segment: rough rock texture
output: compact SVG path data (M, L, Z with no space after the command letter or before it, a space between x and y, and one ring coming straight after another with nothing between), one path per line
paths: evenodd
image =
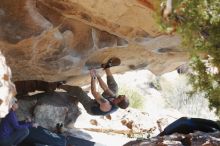
M0 51L0 94L1 92L0 101L0 118L4 117L8 112L8 108L9 109L11 105L10 102L12 99L12 98L16 93L15 86L11 80L11 70L7 65L4 57Z
M220 144L220 132L211 133L195 132L197 133L192 133L187 135L179 134L173 134L169 136L159 137L157 137L149 139L142 140L132 141L124 145L125 146L219 146Z
M40 125L47 128L54 130L55 127L57 123L63 123L65 127L72 126L73 126L76 120L80 114L80 112L77 105L78 102L71 97L66 93L62 92L49 92L47 93L40 93L30 96L26 96L19 100L19 107L21 107L17 110L17 114L20 120L24 120L27 116L31 117L36 122Z
M180 46L180 37L174 36L164 35L160 33L153 16L154 12L158 5L155 5L160 1L148 0L89 0L33 0L19 0L19 2L15 0L1 0L0 7L0 48L7 59L7 63L11 66L14 81L19 80L43 80L50 81L67 80L71 84L83 85L88 82L88 67L95 64L99 64L107 60L113 56L121 57L122 63L120 67L115 67L113 72L123 72L128 70L146 67L156 74L161 74L172 70L187 60L187 55Z

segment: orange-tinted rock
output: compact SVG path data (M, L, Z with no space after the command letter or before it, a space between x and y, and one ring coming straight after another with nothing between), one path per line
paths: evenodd
M88 72L88 67L92 64L98 65L114 56L121 58L122 62L120 66L114 68L112 72L123 72L134 69L145 68L150 70L156 74L161 74L173 70L188 59L187 54L179 47L180 41L179 37L175 36L163 36L160 32L152 15L155 11L151 8L157 8L156 2L152 0L142 1L128 1L102 0L98 1L94 0L86 1L64 0L23 0L15 1L1 0L0 7L0 47L2 52L7 59L7 63L11 67L14 81L25 80L43 80L53 82L55 81L66 80L69 84L82 85L89 83ZM147 6L142 4L149 4Z

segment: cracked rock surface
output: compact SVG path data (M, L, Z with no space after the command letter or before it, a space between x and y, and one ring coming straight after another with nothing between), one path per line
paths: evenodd
M146 68L156 74L161 74L173 70L177 67L189 59L187 54L180 45L181 39L177 36L165 35L160 32L157 26L153 15L159 1L127 0L111 0L107 1L103 0L95 1L97 0L49 0L19 0L19 2L15 0L1 0L0 7L0 47L2 52L6 58L8 64L11 68L13 76L13 81L26 80L36 80L55 81L66 80L69 84L82 85L89 83L88 70L92 65L98 65L104 62L113 56L121 58L121 65L113 68L113 72L122 72L142 68Z

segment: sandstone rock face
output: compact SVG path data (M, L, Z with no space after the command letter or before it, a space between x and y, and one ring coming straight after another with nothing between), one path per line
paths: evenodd
M12 98L16 93L16 91L15 86L11 80L11 70L7 65L4 57L0 51L0 94L1 92L0 101L0 118L4 117L8 112L11 105L10 102L12 99Z
M155 5L160 1L148 0L98 0L58 0L19 0L19 2L15 0L1 0L0 7L0 48L7 59L7 63L11 66L14 81L21 80L40 80L51 81L68 80L69 84L82 85L88 83L88 67L92 64L99 64L106 61L113 56L120 57L122 62L121 66L113 68L113 72L122 72L133 69L143 68L145 67L156 74L161 74L172 70L187 60L187 55L180 46L180 38L177 36L164 35L160 33L153 16L154 12L158 5Z

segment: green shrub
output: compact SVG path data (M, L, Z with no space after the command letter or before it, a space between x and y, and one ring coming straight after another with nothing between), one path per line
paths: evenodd
M121 88L119 88L119 92L118 94L126 95L129 99L130 103L130 107L137 109L141 109L139 110L143 109L144 103L144 96L141 95L137 90L138 89L133 89L130 87L126 87L128 86L121 85Z
M167 107L171 107L175 109L176 109L182 113L187 116L194 117L198 117L211 119L216 118L214 111L209 109L209 103L207 99L205 97L205 93L203 92L197 92L192 95L187 94L191 91L192 91L192 87L189 83L188 85L188 77L185 75L178 75L173 82L169 82L169 80L165 80L162 78L160 82L162 90L162 96L166 99L167 105Z
M220 118L220 56L220 47L219 43L220 37L220 4L219 0L173 0L173 9L168 21L166 21L162 18L160 13L158 13L160 20L158 21L162 28L167 32L171 28L175 28L176 32L182 37L182 43L185 48L189 51L191 56L192 68L196 74L192 74L192 75L190 80L192 84L194 89L194 93L201 92L205 92L205 97L209 100L211 109L216 109L216 113ZM211 67L215 67L218 71L214 73L206 70ZM203 59L208 59L209 66L208 68ZM161 1L167 1L163 0Z

